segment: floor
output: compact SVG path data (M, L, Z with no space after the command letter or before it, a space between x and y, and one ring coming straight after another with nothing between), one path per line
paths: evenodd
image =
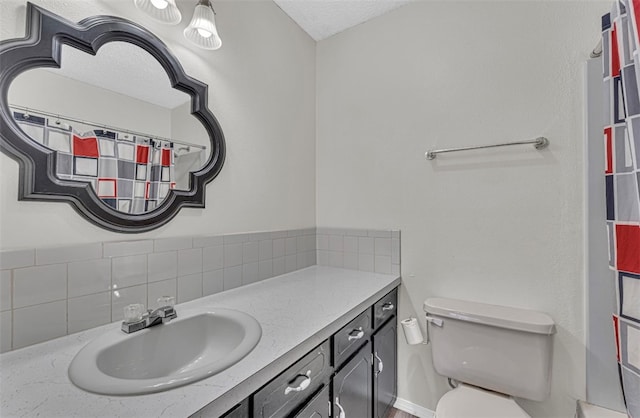
M419 418L415 416L403 411L393 408L391 408L391 410L389 414L388 414L386 418Z

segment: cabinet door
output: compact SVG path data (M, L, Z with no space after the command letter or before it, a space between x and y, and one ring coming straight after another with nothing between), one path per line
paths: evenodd
M331 405L328 384L322 389L303 407L304 408L293 417L297 418L328 418L331 416L330 405Z
M333 395L333 413L335 418L359 418L372 417L372 379L371 344L367 342L355 355L352 359L345 364L339 372L335 374L332 381Z
M373 359L374 378L373 385L373 405L375 418L384 418L396 399L397 391L397 329L396 318L394 317L384 326L373 335L373 350L374 354Z
M224 414L222 418L249 418L249 399L247 398L241 403Z

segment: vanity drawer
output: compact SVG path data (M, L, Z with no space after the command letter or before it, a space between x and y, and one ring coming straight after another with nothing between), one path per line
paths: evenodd
M382 325L387 319L396 314L397 310L397 289L395 289L389 293L373 305L374 315L374 319L373 328L376 329Z
M351 354L355 353L362 344L367 341L371 333L372 315L372 311L370 307L345 326L333 336L333 355L334 360L333 364L336 369L346 361Z
M233 408L222 416L222 418L249 418L249 399L247 398L241 403Z
M285 417L298 408L319 388L327 382L333 370L330 363L330 344L327 340L290 367L253 395L253 418L266 418Z

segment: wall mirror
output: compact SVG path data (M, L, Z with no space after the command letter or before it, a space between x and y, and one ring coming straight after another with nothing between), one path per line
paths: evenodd
M28 2L25 38L0 41L0 117L2 121L0 140L2 151L17 160L20 166L19 200L65 201L98 226L118 232L142 232L157 228L172 219L182 207L204 207L205 187L219 172L224 162L225 146L222 130L207 106L207 86L185 74L179 62L159 39L143 27L124 19L106 16L89 17L76 24Z

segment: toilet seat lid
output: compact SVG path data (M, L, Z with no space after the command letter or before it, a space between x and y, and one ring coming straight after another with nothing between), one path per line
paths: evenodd
M530 418L530 416L510 397L461 384L455 389L446 393L439 401L436 408L436 418Z

